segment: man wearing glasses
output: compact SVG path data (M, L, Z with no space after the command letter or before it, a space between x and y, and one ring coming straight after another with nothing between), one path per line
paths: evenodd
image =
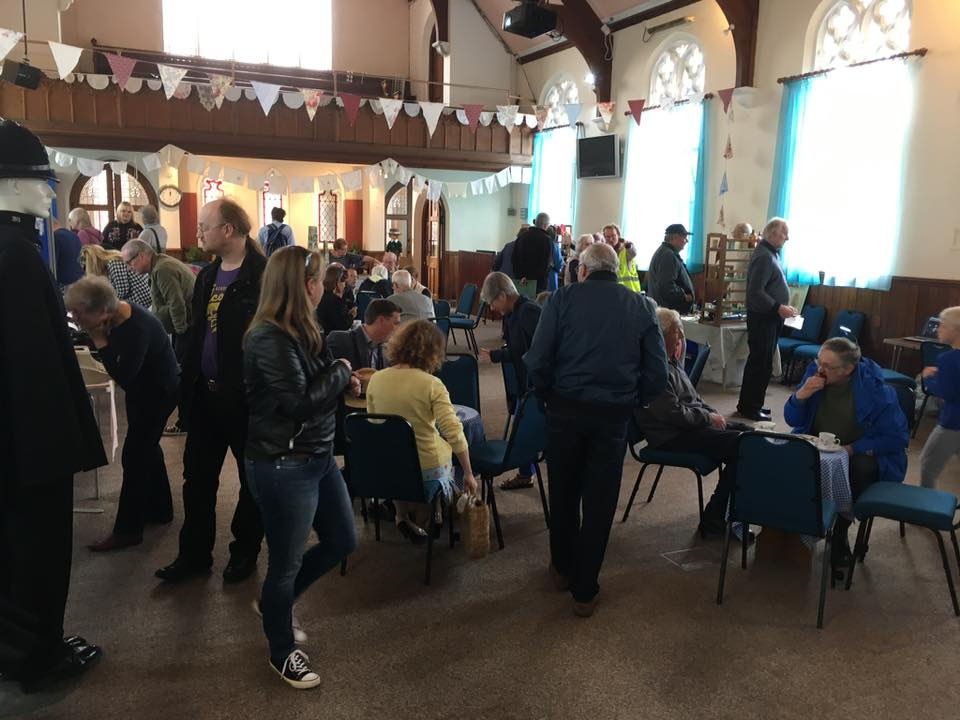
M247 213L232 199L219 199L206 204L199 214L198 239L203 250L216 256L216 260L198 273L192 300L193 326L188 335L181 377L181 392L189 426L184 454L184 523L180 533L179 554L173 563L157 570L156 576L170 583L209 573L216 534L215 508L220 474L228 447L237 461L239 477L239 496L231 527L235 539L230 545L231 557L223 573L224 582L240 582L254 572L264 533L259 512L246 485L243 460L247 431L247 411L243 380L242 339L256 310L266 259L250 235L251 224Z

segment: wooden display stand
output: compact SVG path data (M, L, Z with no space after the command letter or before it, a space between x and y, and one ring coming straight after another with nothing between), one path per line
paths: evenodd
M757 237L737 240L720 233L709 233L707 237L707 249L706 253L704 311L702 322L718 325L731 322L744 322L746 313L746 300L747 270L751 254L757 243Z

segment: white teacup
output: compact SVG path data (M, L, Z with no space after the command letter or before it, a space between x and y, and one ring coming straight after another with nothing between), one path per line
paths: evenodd
M759 431L768 432L775 432L777 426L775 422L771 421L759 421L754 424L754 429Z
M833 446L840 446L840 441L835 434L827 432L821 432L818 436L819 443L828 447Z

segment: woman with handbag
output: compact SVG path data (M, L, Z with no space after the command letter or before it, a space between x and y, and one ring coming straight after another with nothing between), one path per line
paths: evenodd
M338 398L348 387L358 394L359 384L346 360L333 360L314 314L323 292L319 255L297 245L281 248L271 256L263 276L259 305L244 341L244 377L249 408L249 427L245 453L246 477L251 492L260 509L269 552L268 568L260 599L254 601L254 609L263 616L263 629L269 642L271 667L290 685L300 690L317 686L321 677L309 667L309 657L295 646L307 638L293 618L293 603L314 581L339 564L355 548L356 540L351 499L332 452ZM311 527L316 531L319 542L303 552Z

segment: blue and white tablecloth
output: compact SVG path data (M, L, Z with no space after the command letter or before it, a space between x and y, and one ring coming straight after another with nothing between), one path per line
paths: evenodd
M482 418L477 410L466 406L454 404L453 407L463 426L463 430L469 447L478 444L485 442L485 433ZM463 488L463 472L461 468L454 458L454 478L457 489L462 492Z
M853 504L849 476L849 458L847 452L843 451L825 452L820 451L821 479L821 491L823 500L830 500L834 503L839 514L851 514ZM810 550L821 539L814 536L802 536L802 541Z

